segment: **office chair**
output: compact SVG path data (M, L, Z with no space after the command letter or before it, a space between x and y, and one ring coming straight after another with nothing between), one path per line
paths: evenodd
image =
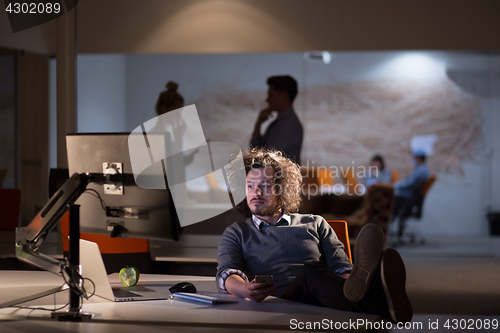
M352 262L351 250L350 246L348 230L346 221L338 220L327 220L327 222L332 228L336 234L338 238L344 245L344 251L347 255L348 256L350 261Z
M343 173L343 175L346 186L351 193L354 192L358 183L358 181L355 175L354 167L346 172Z
M420 220L422 216L424 199L433 184L436 180L436 175L431 175L427 180L418 194L413 198L411 202L406 203L401 209L398 215L398 229L397 238L398 236L397 242L391 241L391 245L400 245L408 241L413 244L414 243L425 244L425 239L416 235L412 233L406 233L404 232L406 225L407 220L410 219Z
M325 167L321 167L316 170L316 179L320 187L325 186L330 186L330 187L334 185L334 179L331 177L329 169Z
M398 181L399 177L399 175L398 171L394 170L392 170L391 175L391 182L394 186L394 183Z

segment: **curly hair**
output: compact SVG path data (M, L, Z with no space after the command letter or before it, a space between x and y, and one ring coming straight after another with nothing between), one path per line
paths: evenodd
M273 189L279 188L279 192L275 192L277 202L283 213L289 214L298 212L301 201L301 193L302 177L299 165L284 156L280 151L269 149L254 148L243 154L243 158L246 174L252 169L259 168L272 167L274 170ZM246 217L250 217L252 213L249 209L246 199L234 207Z

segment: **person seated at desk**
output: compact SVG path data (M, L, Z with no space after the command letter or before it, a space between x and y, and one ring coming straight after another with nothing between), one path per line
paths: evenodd
M412 174L404 180L396 182L394 186L395 198L393 209L393 220L400 216L400 214L404 214L406 209L413 204L415 197L419 194L430 175L430 172L426 164L426 153L422 150L415 150L413 153L413 159L414 169Z
M237 206L248 219L244 222L237 222L226 228L219 243L216 282L220 291L259 302L272 295L294 301L333 308L339 310L380 315L383 319L398 322L406 322L411 320L413 313L411 305L405 291L406 274L404 264L397 251L390 249L383 251L384 236L382 231L377 225L370 223L362 229L356 242L354 267L350 262L333 230L322 216L296 214L300 205L300 191L302 180L299 166L277 151L254 148L243 156L246 172L246 198ZM257 275L273 275L275 285L268 287L253 278Z
M382 183L391 184L392 182L392 171L385 167L385 163L383 157L378 154L372 157L368 170L366 177L360 179L361 183L365 185L367 189L371 186L378 183Z

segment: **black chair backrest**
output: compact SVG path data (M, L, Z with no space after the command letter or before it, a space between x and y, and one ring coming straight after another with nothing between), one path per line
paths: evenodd
M415 194L411 201L407 205L404 209L403 217L406 218L410 217L418 219L421 219L422 216L423 204L426 194L436 179L436 175L431 175L418 193Z
M411 212L409 216L409 217L413 217L417 219L420 219L422 215L423 201L424 203L425 196L419 195L417 195L411 208Z

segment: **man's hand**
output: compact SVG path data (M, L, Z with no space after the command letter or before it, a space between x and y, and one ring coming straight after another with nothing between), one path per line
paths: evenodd
M268 108L264 108L266 109L261 110L258 117L257 122L260 122L261 124L268 119L269 119L270 115L271 115L272 109Z
M256 279L254 279L249 283L248 283L246 287L248 295L246 298L248 298L254 301L259 302L263 301L266 297L270 295L276 291L276 287L272 286L268 286L267 288L265 282L261 282L259 283L254 280Z
M268 108L264 108L266 109L261 110L255 124L254 131L252 135L252 137L258 135L260 135L260 130L262 123L266 121L270 116L272 112L272 109Z
M276 287L272 286L266 287L264 282L258 283L253 280L249 283L245 282L240 276L236 275L231 275L226 279L225 284L226 290L231 294L240 297L249 299L253 301L259 302L263 301L266 297L270 295L276 291Z

